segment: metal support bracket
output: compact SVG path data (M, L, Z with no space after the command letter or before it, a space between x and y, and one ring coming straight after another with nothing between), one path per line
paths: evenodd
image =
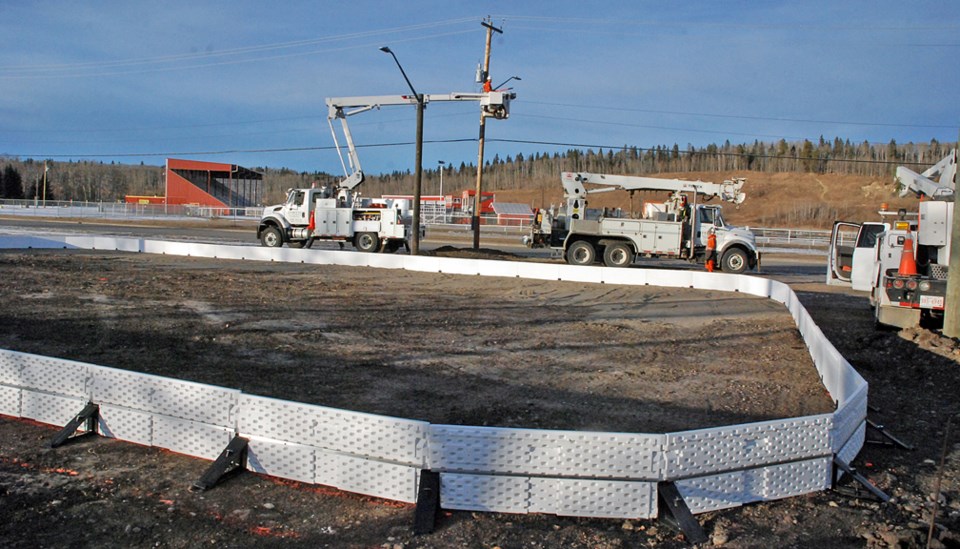
M74 417L53 439L50 443L50 448L56 448L64 444L74 435L81 425L85 425L86 434L97 434L98 421L99 415L99 405L88 402L81 412Z
M695 518L680 493L676 485L673 481L658 482L658 508L667 510L658 514L659 520L681 531L689 544L699 544L707 541L707 537L700 524Z
M248 439L239 436L235 436L214 462L192 486L190 490L204 491L210 489L226 476L236 471L244 469L247 461Z
M853 497L861 497L861 493L857 486L853 490L838 486L839 477L838 470L847 474L862 487L866 489L873 497L880 501L885 503L890 500L890 496L878 488L865 477L857 472L854 468L834 455L833 461L834 467L833 467L831 488L836 492Z
M878 434L881 438L879 439L875 438L873 439L867 438L866 442L870 444L885 446L894 446L904 450L913 451L915 447L904 442L888 432L883 425L876 423L866 418L866 424L869 432Z
M421 470L417 501L415 510L414 523L414 535L430 534L434 531L440 510L440 473L427 470Z

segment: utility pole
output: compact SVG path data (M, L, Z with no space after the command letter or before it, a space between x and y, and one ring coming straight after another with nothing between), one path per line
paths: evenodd
M960 190L957 186L957 177L954 173L954 188L958 190L954 192L954 204L951 234L948 276L944 307L944 314L943 335L953 338L960 338Z
M419 255L420 242L421 204L422 172L423 138L424 102L424 95L415 93L417 104L416 157L415 179L413 203L412 224L413 233L411 236L410 255Z
M476 186L472 222L473 232L473 249L480 249L480 212L482 200L482 184L484 157L485 127L486 112L481 109L479 132L479 145ZM502 30L490 25L489 19L480 23L487 29L484 61L481 76L485 92L491 91L490 87L489 67L492 38L493 31L502 34Z
M43 183L43 187L42 200L44 204L44 207L46 207L46 194L47 178L48 166L46 161L44 162Z

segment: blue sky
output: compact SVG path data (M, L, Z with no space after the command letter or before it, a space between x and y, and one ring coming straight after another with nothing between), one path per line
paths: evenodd
M491 73L494 84L518 75L510 120L487 122L487 157L567 150L568 146L497 141L510 140L610 147L722 143L845 137L857 142L957 141L960 124L960 9L948 1L674 2L395 2L133 1L0 1L0 155L161 165L165 155L245 165L342 172L326 120L325 97L403 94L408 90L392 59L377 48L391 46L419 93L479 91L473 77L484 52L484 16L505 32L493 39ZM415 140L414 108L393 106L351 117L351 126L367 173L413 170L414 146L371 146ZM477 138L478 106L471 103L436 103L426 109L424 164L477 162L476 142L430 143Z

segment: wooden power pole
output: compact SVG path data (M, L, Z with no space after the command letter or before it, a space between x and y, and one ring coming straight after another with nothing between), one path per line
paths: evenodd
M480 213L482 201L482 183L484 159L485 128L486 112L481 108L479 132L479 147L476 186L472 219L473 237L473 249L479 249L480 237ZM493 31L502 34L502 30L495 27L488 20L481 23L487 29L484 61L481 76L485 92L491 91L489 87L489 68L492 37Z
M957 177L955 173L954 178L954 203L950 245L950 253L947 286L944 307L944 314L943 335L953 338L960 338L960 188L957 188ZM960 141L957 146L960 147Z

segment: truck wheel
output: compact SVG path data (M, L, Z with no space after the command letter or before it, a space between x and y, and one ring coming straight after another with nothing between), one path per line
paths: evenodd
M376 233L368 232L360 233L355 236L354 245L361 252L373 253L378 251L380 247L380 240Z
M269 227L261 232L261 244L266 247L282 247L283 241L280 230L275 227Z
M745 271L748 265L747 255L741 248L732 248L724 252L721 263L721 270L728 273L739 274Z
M633 252L629 245L625 243L615 243L610 245L606 246L603 256L603 261L606 266L611 267L626 267L633 263Z
M590 265L594 263L596 259L596 251L592 244L586 241L578 240L569 247L566 256L567 262L572 265Z

